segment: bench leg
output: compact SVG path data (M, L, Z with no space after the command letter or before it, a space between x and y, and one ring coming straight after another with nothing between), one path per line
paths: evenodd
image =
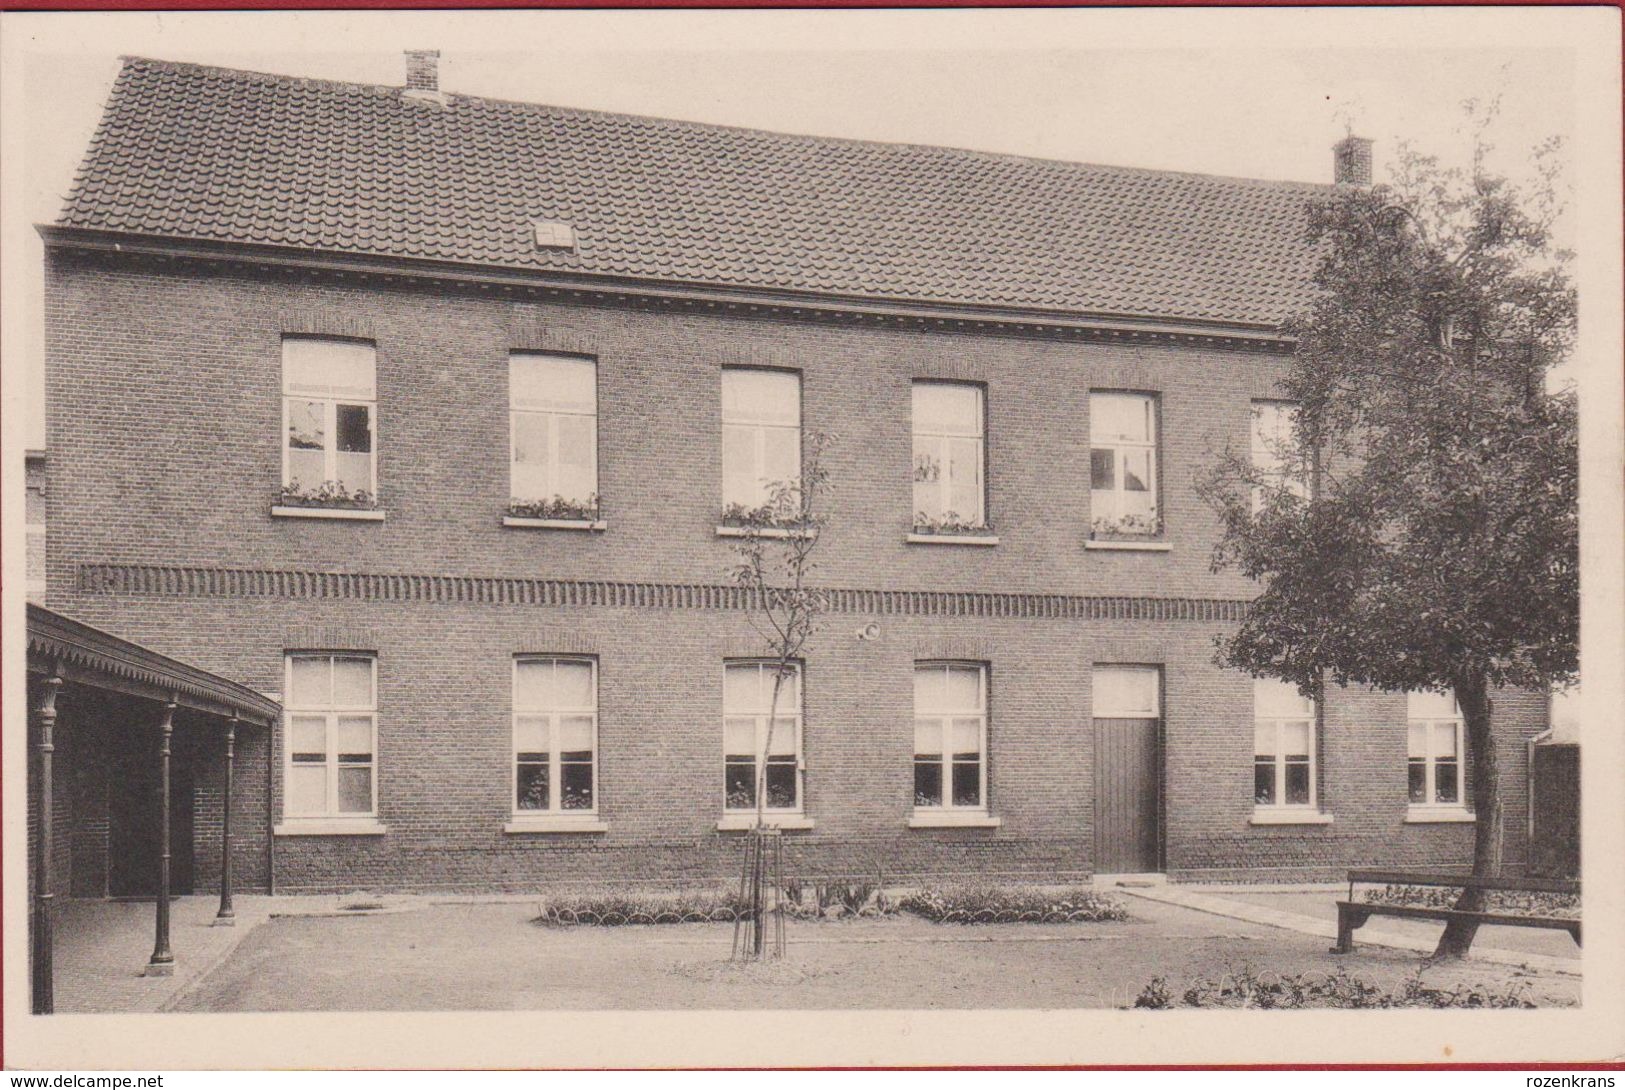
M1338 931L1336 944L1330 951L1335 954L1347 954L1354 950L1353 931L1357 925L1354 921L1352 911L1346 905L1338 905Z

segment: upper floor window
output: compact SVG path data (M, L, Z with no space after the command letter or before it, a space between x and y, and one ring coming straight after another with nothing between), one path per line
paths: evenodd
M1408 800L1413 805L1460 806L1464 804L1462 769L1464 749L1464 721L1453 693L1413 692L1407 694L1408 708Z
M793 664L780 683L775 716L773 712L776 662L745 661L725 663L724 690L724 771L725 809L729 811L756 811L759 786L765 797L763 809L782 812L800 810L801 696L800 669Z
M1296 686L1273 678L1259 678L1254 681L1255 720L1254 801L1257 807L1313 807L1316 803L1315 745L1316 708L1313 700L1302 695Z
M1103 534L1157 535L1162 529L1158 498L1157 399L1153 394L1095 392L1090 394L1091 500L1092 531Z
M596 809L595 768L597 713L595 662L590 659L523 656L514 661L513 686L514 804L516 815L569 812L590 813Z
M801 382L798 373L763 369L726 368L722 370L723 478L723 505L756 509L771 500L773 485L784 483L799 485L801 476Z
M358 817L376 814L376 659L355 654L301 653L286 656L286 748L284 809L287 817Z
M310 337L284 337L283 344L284 435L283 502L371 506L376 497L376 384L374 347L367 342Z
M597 518L598 510L596 365L591 358L526 352L510 353L510 494L512 507L540 517L565 518Z
M985 459L984 420L984 393L980 386L958 383L915 381L912 388L913 450L913 501L916 526L980 529L986 526L984 473Z
M918 663L915 668L914 804L916 808L967 809L986 811L986 762L987 700L985 667L975 664L945 663Z
M1300 498L1308 498L1310 489L1310 476L1298 439L1295 403L1280 401L1254 401L1251 407L1251 460L1267 487L1283 487ZM1262 505L1263 494L1255 490L1254 497L1255 510Z

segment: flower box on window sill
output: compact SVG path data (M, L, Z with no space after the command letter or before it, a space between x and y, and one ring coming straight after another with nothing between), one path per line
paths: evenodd
M1274 807L1256 807L1249 822L1253 825L1319 825L1330 824L1334 821L1331 813L1310 808Z
M564 528L577 528L577 524L602 526L600 504L597 494L592 494L585 500L568 500L558 495L550 500L531 500L511 499L504 515L504 525L564 524Z
M916 524L906 536L906 543L934 544L968 546L997 546L999 538L990 527L944 526Z
M1404 821L1408 823L1471 823L1476 821L1476 813L1459 805L1447 804L1426 805L1412 804L1408 807Z
M1116 517L1098 517L1092 520L1086 546L1092 549L1143 551L1170 551L1171 545L1164 537L1164 525L1161 515L1146 516L1127 515Z
M508 527L593 532L603 532L607 527L607 521L596 519L533 518L505 515L502 520L502 525Z
M753 534L765 538L811 537L816 535L816 529L797 517L802 512L792 505L765 504L753 509L736 502L724 506L718 520L717 535L723 537L747 537Z
M352 490L339 481L325 481L315 486L305 486L296 480L280 488L271 513L293 517L382 518L376 493L363 489ZM320 513L306 515L307 510Z
M809 830L815 827L814 820L801 814L775 813L769 812L762 815L762 823L764 827L790 831L801 830ZM757 816L753 813L741 813L739 814L725 814L716 824L717 831L748 831L756 828Z
M274 826L274 834L278 836L378 836L387 834L389 828L371 817L354 818L335 817L331 818L289 818Z
M908 828L956 828L960 827L997 828L1002 824L1002 819L983 811L918 808L913 810L907 820Z
M367 521L382 521L386 518L384 510L376 508L334 507L277 504L271 507L270 514L274 517L348 520Z
M608 825L595 813L538 813L532 814L520 813L504 824L504 834L551 833L600 833L608 831Z

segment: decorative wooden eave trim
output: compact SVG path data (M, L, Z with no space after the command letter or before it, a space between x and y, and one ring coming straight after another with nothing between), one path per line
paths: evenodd
M506 298L594 306L615 306L762 318L838 322L869 327L1066 338L1111 343L1167 344L1284 353L1292 351L1293 339L1269 325L898 299L772 289L701 285L578 272L525 269L467 262L150 235L43 224L37 228L48 249L119 253L187 266L239 269L260 274L292 269L307 277L421 287L449 285Z
M65 676L81 684L179 704L213 715L232 716L254 723L271 724L280 719L280 705L252 689L163 655L36 604L27 603L27 671L42 674L58 668Z

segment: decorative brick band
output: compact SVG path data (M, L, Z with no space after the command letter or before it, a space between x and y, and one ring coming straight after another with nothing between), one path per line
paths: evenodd
M734 586L488 577L213 568L127 564L84 564L79 567L78 590L86 594L243 598L332 599L516 605L629 607L633 608L736 610L750 608L750 592ZM1223 599L1123 597L832 588L827 591L833 612L879 615L964 616L996 618L1232 622L1243 618L1247 602Z

